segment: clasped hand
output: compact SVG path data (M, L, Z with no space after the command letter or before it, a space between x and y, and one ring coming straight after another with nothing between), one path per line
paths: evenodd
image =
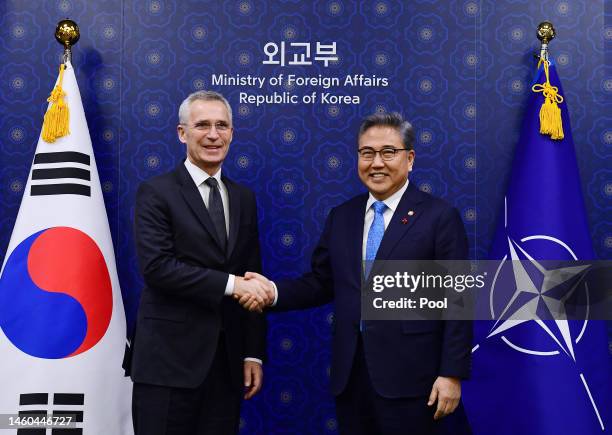
M265 307L270 305L274 302L275 296L274 284L262 275L252 272L247 272L244 277L236 277L234 287L233 296L246 310L253 311L262 312Z

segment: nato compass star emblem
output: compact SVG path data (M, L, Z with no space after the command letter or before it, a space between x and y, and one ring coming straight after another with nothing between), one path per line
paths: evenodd
M579 259L565 242L549 235L538 234L524 237L517 241L508 235L507 204L505 209L506 237L509 252L502 259L494 276L489 297L489 310L492 319L498 319L489 332L486 339L500 336L502 341L512 349L519 352L537 357L550 357L565 354L575 363L576 359L574 345L579 343L584 335L589 318L589 289L583 278L591 265L581 265L553 268L546 268L543 261L537 261L529 251L529 243L552 243L565 256L569 255L574 261ZM537 326L543 330L557 350L537 349L517 344L506 336L513 328L533 320ZM573 339L566 311L566 301L578 293L586 299L585 310L580 318L584 319L579 334ZM584 375L580 373L580 378L602 430L605 430L603 422ZM499 299L506 298L507 302L499 304L495 296ZM481 345L477 345L472 349L472 353L476 352ZM495 293L496 286L503 289Z
M590 265L584 265L547 270L517 243L509 237L507 237L514 280L514 292L498 318L487 338L497 335L513 327L533 319L554 341L558 347L575 361L575 357L569 325L565 308L565 303L574 293ZM517 250L524 256L540 276L533 276L519 256ZM543 321L553 319L556 326L555 332ZM493 290L491 296L491 309L494 316L493 303ZM497 278L500 269L505 263L505 259L500 265L496 274Z

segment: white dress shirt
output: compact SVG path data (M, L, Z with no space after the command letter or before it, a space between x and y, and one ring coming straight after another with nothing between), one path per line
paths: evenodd
M386 199L382 201L387 207L383 213L384 227L386 230L399 203L409 184L409 180L407 179L406 183L396 192ZM369 231L374 219L375 213L374 209L371 207L374 202L379 201L370 193L366 204L362 246L362 259L365 261L367 240Z

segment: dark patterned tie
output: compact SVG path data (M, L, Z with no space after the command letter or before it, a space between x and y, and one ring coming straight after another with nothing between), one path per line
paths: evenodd
M226 247L227 237L224 213L223 205L217 181L215 178L211 177L204 181L210 188L208 200L208 210L218 235L221 242L221 248L225 251Z

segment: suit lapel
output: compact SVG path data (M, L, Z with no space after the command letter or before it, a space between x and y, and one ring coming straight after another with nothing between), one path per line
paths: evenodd
M346 223L348 227L347 231L350 236L350 244L348 247L347 254L351 266L356 272L350 276L354 276L358 279L355 285L357 289L361 289L361 281L363 277L363 247L364 225L367 201L369 196L365 194L356 201L354 209L350 212L351 219Z
M385 232L376 256L376 260L384 260L389 258L393 250L397 244L402 238L413 226L420 216L420 203L423 201L421 195L417 188L410 182L407 188L401 199ZM412 211L411 215L408 214Z
M239 192L237 188L231 180L224 176L221 177L227 189L229 200L229 230L227 252L226 258L230 258L237 241L240 221L240 201Z
M183 164L180 164L176 171L181 187L181 193L183 196L185 201L208 232L218 246L221 247L221 244L212 221L200 194L198 188L193 181L189 173Z

